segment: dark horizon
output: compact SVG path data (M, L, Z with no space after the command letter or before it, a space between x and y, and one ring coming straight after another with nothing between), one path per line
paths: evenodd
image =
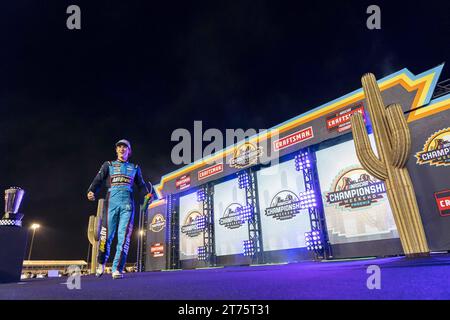
M115 160L114 143L123 138L130 140L133 148L133 161L139 164L146 180L158 183L161 176L180 167L171 163L170 154L175 143L170 141L171 133L179 127L192 131L194 120L203 120L203 129L268 128L362 87L359 78L366 72L373 72L379 79L403 68L419 74L448 60L450 27L448 2L440 1L421 3L380 3L382 30L366 29L366 9L371 2L323 3L228 1L186 3L174 1L164 3L107 1L103 2L73 1L36 2L24 0L1 4L0 32L3 43L0 78L1 145L5 151L0 160L7 173L0 183L3 190L11 186L21 186L26 192L21 212L25 214L24 223L39 222L42 227L36 234L32 259L86 259L88 244L86 231L89 215L95 214L96 204L86 200L87 189L104 160ZM68 30L66 8L73 3L81 7L82 30ZM134 235L128 262L134 261L136 240ZM449 78L449 67L445 64L440 80Z

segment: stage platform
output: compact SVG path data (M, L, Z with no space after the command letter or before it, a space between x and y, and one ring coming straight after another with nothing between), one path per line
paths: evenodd
M81 290L69 290L65 284L66 278L38 279L26 280L19 283L0 284L0 299L59 299L66 300L89 299L109 300L113 299L188 300L255 300L332 299L446 299L450 299L450 254L436 254L428 258L410 259L398 257L345 261L308 262L278 265L242 266L210 269L151 272L126 274L122 280L112 280L109 274L97 279L92 276L81 276ZM371 265L378 265L381 271L381 289L368 289L366 284L369 276L366 269Z

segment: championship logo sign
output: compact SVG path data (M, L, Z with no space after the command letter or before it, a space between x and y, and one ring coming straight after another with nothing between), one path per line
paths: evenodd
M265 209L265 215L273 218L279 220L286 220L291 219L300 212L300 200L298 196L293 192L288 190L284 190L277 193L273 198L269 207Z
M257 147L251 143L247 142L236 148L230 162L231 167L239 169L244 168L257 163L258 159L260 158L263 153L263 147Z
M165 227L166 222L164 217L162 214L158 213L154 215L150 224L150 230L153 232L158 232L162 231Z
M245 221L242 216L242 210L243 208L241 204L235 203L231 203L225 210L223 214L222 218L219 219L219 225L221 225L229 229L236 229L242 226L245 222Z
M326 202L329 204L336 205L337 207L354 209L369 206L377 202L383 198L386 192L385 186L383 182L371 176L362 167L352 167L343 171L337 176L332 185L331 192L326 194Z
M364 104L360 103L353 106L351 106L331 115L327 116L326 121L326 126L329 131L336 131L340 133L351 129L351 124L350 120L352 115L356 113L361 113L364 117L364 110L363 105Z
M203 228L199 228L198 225L197 220L203 217L203 215L198 211L193 211L189 212L189 213L185 219L183 224L181 227L181 232L189 237L193 238L198 236L202 233L204 229Z
M427 164L431 166L450 166L450 127L434 133L426 142L422 151L416 153L417 163L421 165Z
M450 216L450 190L446 190L438 192L434 194L437 205L439 211L441 216Z

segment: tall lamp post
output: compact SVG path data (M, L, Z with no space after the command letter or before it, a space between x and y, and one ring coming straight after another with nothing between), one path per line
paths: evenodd
M142 272L142 254L143 238L145 234L145 231L141 229L140 229L138 233L139 240L138 247L137 267L137 272Z
M40 228L40 225L35 223L31 225L30 229L34 230L33 231L32 238L31 242L30 247L28 258L28 260L30 260L33 246L34 238L36 230Z

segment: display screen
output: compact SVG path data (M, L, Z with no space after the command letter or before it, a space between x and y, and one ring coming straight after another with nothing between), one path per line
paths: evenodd
M204 241L203 237L204 233L203 229L198 229L196 221L199 217L203 216L203 202L198 202L196 191L187 195L180 197L179 213L180 229L179 227L180 249L180 260L195 259L197 258L197 248L204 245Z
M306 247L304 233L311 230L308 209L299 210L299 193L305 190L303 173L295 170L295 160L290 160L261 170L257 172L258 191L262 233L264 251L268 251L288 249Z
M249 235L248 228L248 223L242 220L238 210L247 204L246 203L245 190L238 187L238 180L237 178L215 185L214 188L214 217L215 245L216 255L219 256L239 254L243 254L243 241L248 239Z
M369 174L362 167L358 160L354 146L354 142L352 140L320 150L316 153L317 159L317 165L328 232L331 244L336 244L398 238L398 233L388 201L384 183ZM376 150L373 135L369 135L373 150Z

